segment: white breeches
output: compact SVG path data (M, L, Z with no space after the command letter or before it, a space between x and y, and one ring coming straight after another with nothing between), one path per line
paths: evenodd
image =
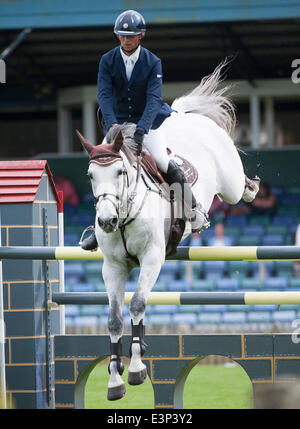
M166 148L166 143L164 137L160 133L156 132L159 130L154 130L150 129L148 133L144 135L144 140L143 142L145 146L151 154L156 162L160 170L164 173L166 173L168 168L169 158Z

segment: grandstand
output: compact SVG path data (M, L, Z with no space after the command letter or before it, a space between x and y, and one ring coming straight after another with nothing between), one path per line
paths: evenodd
M162 269L153 291L258 291L266 290L271 291L300 290L300 279L297 275L293 261L166 261ZM300 318L299 306L271 305L260 306L252 305L243 306L233 305L205 305L173 306L156 305L147 307L146 314L147 331L159 332L167 330L174 332L187 329L193 332L233 332L237 331L258 332L289 332L293 321ZM278 209L274 215L250 215L228 216L225 221L225 235L231 245L292 245L295 241L295 234L300 221L300 188L292 187L285 188L276 186L270 189L277 195ZM105 288L101 273L102 262L91 261L77 262L65 261L65 290L70 291L104 292ZM108 306L70 306L65 307L66 315L66 331L78 333L87 330L94 332L106 332ZM85 202L76 210L66 208L65 219L65 245L77 246L82 230L82 224L93 224L93 206ZM209 245L215 233L214 228L210 227L199 235L199 241L188 239L181 244L188 245ZM138 270L134 268L126 284L126 291L135 291ZM130 329L130 318L127 305L123 312L125 328ZM90 195L86 195L85 201L90 200Z

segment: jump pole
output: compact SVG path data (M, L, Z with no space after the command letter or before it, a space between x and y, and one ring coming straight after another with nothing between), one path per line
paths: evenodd
M147 301L147 305L237 305L285 305L300 305L300 292L277 292L273 291L265 292L256 292L251 292L151 292ZM61 305L69 304L70 305L108 305L108 295L104 292L66 292L64 293L52 293L52 302ZM125 305L129 304L134 292L125 292Z
M240 261L273 260L271 261L280 260L300 261L300 246L237 246L193 247L183 246L177 248L176 252L165 259L170 260L195 261L215 260L226 261L231 260ZM78 246L55 247L7 246L0 248L0 259L17 259L60 260L103 260L103 255L101 250L91 251L87 251Z

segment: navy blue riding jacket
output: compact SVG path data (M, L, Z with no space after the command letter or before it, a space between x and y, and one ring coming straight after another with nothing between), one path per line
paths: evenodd
M155 129L159 127L166 118L170 115L173 110L167 103L163 103L161 95L162 91L162 73L161 60L148 50L141 46L139 57L133 69L131 77L129 81L127 79L125 65L118 46L103 55L99 63L98 84L98 101L102 114L106 131L114 123L132 122L143 128L147 134L150 128Z

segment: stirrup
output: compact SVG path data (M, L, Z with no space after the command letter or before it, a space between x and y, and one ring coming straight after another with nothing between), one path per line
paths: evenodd
M86 232L90 231L94 231L95 234L95 227L92 225L84 229L84 231L82 233L79 241L79 245L82 246L84 240L83 239L84 236ZM91 249L90 251L96 251L98 247L98 245L95 249Z
M200 203L199 202L196 206L191 209L191 216L189 220L190 220L191 224L192 225L196 217L196 213L200 214L203 219L203 222L201 227L199 228L194 228L192 227L192 233L199 232L199 233L204 230L210 227L210 222L208 217L208 213L203 209ZM194 212L194 216L193 214Z

